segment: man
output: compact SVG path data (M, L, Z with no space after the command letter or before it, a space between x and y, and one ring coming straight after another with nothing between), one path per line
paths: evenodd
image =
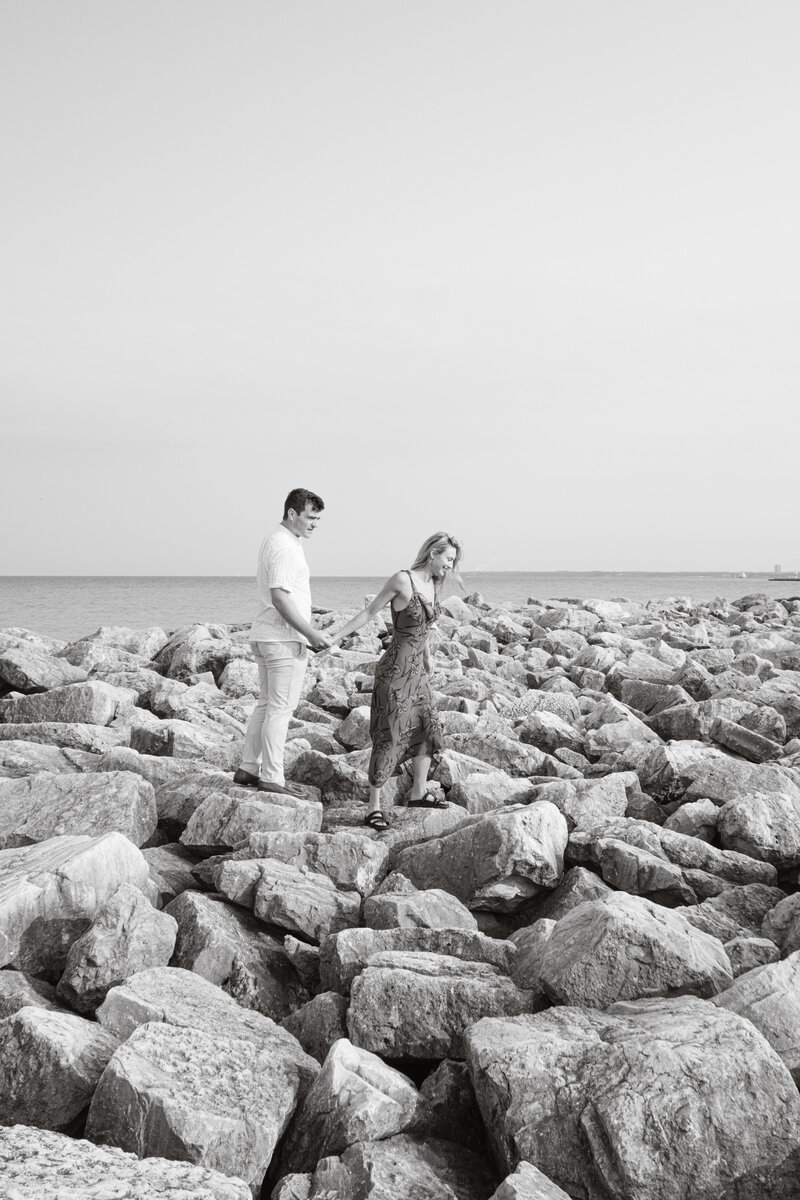
M234 774L234 783L253 786L264 792L299 794L297 789L286 785L284 775L284 748L290 720L299 700L308 658L308 645L317 650L328 648L331 640L311 626L312 610L308 568L302 544L314 531L324 508L324 502L313 492L299 488L291 491L285 500L283 520L261 545L257 575L260 609L250 632L252 649L259 671L260 690L257 704L248 722L240 767Z

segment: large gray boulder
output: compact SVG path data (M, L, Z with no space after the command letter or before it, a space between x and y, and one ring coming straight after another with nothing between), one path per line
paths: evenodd
M248 839L253 833L268 831L317 831L321 828L323 811L322 805L314 800L287 795L266 796L262 793L234 796L219 792L213 792L206 796L193 812L180 839L181 844L204 853L221 853Z
M137 695L133 690L118 688L102 682L88 681L57 687L47 692L0 700L0 722L9 723L53 722L75 722L106 726L123 710L133 705Z
M59 1003L54 985L28 975L24 972L10 969L0 971L0 1021L12 1015L21 1008L31 1006L64 1011L63 1006Z
M444 955L409 951L384 951L373 956L352 984L348 1020L349 1035L354 1044L389 1058L420 1058L425 1059L464 1058L464 1030L483 1016L535 1011L545 1003L541 993L520 988L508 977L487 963L478 963Z
M175 830L177 836L206 797L213 793L223 792L244 800L252 797L252 789L233 784L232 777L206 763L184 759L164 757L142 753L126 745L113 747L99 758L95 768L98 772L127 771L139 775L152 784L155 792L159 822Z
M796 1083L800 1085L800 950L781 961L755 968L739 976L730 988L713 998L714 1003L746 1018L757 1028L779 1055L791 1073Z
M343 995L349 995L352 982L374 955L389 950L422 952L434 955L444 955L459 958L466 962L487 963L505 974L510 973L517 956L517 948L507 941L495 939L478 932L462 930L403 929L374 929L361 927L346 930L325 939L320 948L320 978L322 990L331 990Z
M71 646L90 644L97 646L116 648L148 661L156 657L169 640L167 633L160 626L153 626L142 629L137 629L121 626L100 626L95 632L87 637L80 639L80 643L73 642L60 652L67 655Z
M87 1108L102 1073L118 1045L117 1039L95 1023L56 1009L33 1006L23 1008L0 1022L0 1124L34 1124L42 1128L59 1129L67 1127Z
M764 914L760 931L762 935L771 939L780 949L782 958L800 949L800 893L794 893L781 899L771 909Z
M449 893L439 889L419 890L410 885L408 891L390 891L372 895L363 902L363 920L365 925L374 928L416 928L449 929L457 928L477 930L478 926L476 918L462 903Z
M6 684L15 691L25 693L43 692L66 685L87 680L87 672L58 657L46 653L31 646L20 645L0 651L0 681Z
M0 779L0 849L28 845L66 834L99 835L116 829L135 845L140 846L153 835L157 822L155 796L152 787L144 780L127 772L101 774L51 774L42 772L25 778Z
M781 889L756 883L739 886L731 886L716 896L711 897L696 905L684 906L679 912L691 925L725 942L737 937L758 935L765 918L785 898Z
M767 938L738 936L724 943L733 971L734 979L757 967L761 967L780 960L780 952L777 946Z
M531 925L517 930L509 938L517 948L517 956L512 969L512 978L519 987L541 992L541 969L547 944L557 923L553 919L540 918Z
M398 1200L402 1197L408 1200L489 1200L496 1181L490 1166L484 1158L473 1150L442 1140L403 1133L383 1140L359 1142L350 1147L339 1157L329 1157L322 1160L313 1173L291 1174L284 1177L272 1193L272 1200Z
M551 801L565 817L570 829L586 829L612 822L616 818L624 818L629 802L629 793L634 784L638 792L638 782L633 772L609 773L598 779L556 780L539 783L536 788L536 799Z
M568 1195L533 1165L522 1160L514 1172L508 1176L489 1200L571 1200Z
M245 1181L185 1163L150 1157L142 1159L112 1147L102 1147L58 1133L18 1124L11 1128L0 1128L0 1173L8 1190L9 1200L80 1200L84 1197L129 1197L133 1200L224 1200L252 1200L252 1193Z
M171 903L164 912L177 921L177 933L172 966L196 972L225 991L243 1007L251 1008L277 1021L282 1020L308 999L308 995L285 951L281 942L250 914L224 901L220 896L186 891Z
M128 739L124 727L109 727L81 722L55 721L31 721L0 724L0 743L8 741L33 743L48 747L59 747L66 751L79 751L96 756L109 752Z
M312 1172L320 1159L341 1153L356 1142L379 1140L404 1131L414 1123L420 1099L419 1092L409 1079L368 1051L355 1046L345 1037L333 1045L309 1092L299 1107L285 1141L281 1155L281 1173Z
M447 743L449 748L478 759L515 777L527 777L542 773L542 768L546 761L546 755L535 747L526 745L500 728L478 725L469 732L448 734Z
M97 1013L98 1022L123 1042L142 1024L162 1023L199 1031L215 1038L251 1042L258 1048L275 1048L276 1062L288 1057L299 1072L304 1092L313 1081L319 1068L317 1062L305 1052L292 1034L264 1015L242 1007L222 990L195 973L172 967L152 969L131 977L122 985L111 989Z
M338 888L367 896L373 891L383 872L389 850L385 844L364 833L352 830L342 830L334 834L317 832L264 832L251 834L245 847L239 848L235 857L277 860L288 865L308 869L326 875Z
M58 995L70 1007L81 1013L91 1013L104 999L109 989L132 975L149 968L168 965L175 945L178 924L173 917L156 909L138 888L124 882L99 910L91 926L69 949L63 974L58 985Z
M69 749L26 740L0 739L0 778L20 778L42 772L53 774L75 773L94 769L96 756L86 751ZM6 729L11 727L0 727Z
M317 1074L318 1064L304 1052L295 1038L268 1017L239 1005L221 989L195 973L172 967L149 969L131 977L123 984L111 989L97 1012L97 1019L102 1026L121 1040L125 1040L137 1028L144 1023L159 1022L200 1030L210 1035L249 1041L258 1044L274 1042L293 1055L308 1085Z
M190 760L212 766L224 772L235 771L241 756L241 739L238 729L227 728L199 714L193 721L178 719L163 720L152 726L138 726L131 729L130 738L130 747L142 754Z
M719 812L718 806L708 799L687 802L664 820L663 829L680 833L709 843L713 841L716 835Z
M306 1003L298 1008L281 1022L282 1026L296 1038L306 1052L321 1063L325 1061L334 1043L347 1036L346 1017L348 1004L346 998L335 992L320 992Z
M0 851L0 966L13 966L56 983L62 972L70 945L86 931L105 902L125 882L148 892L150 885L147 863L140 851L122 834L113 832L95 838L72 835L52 838L32 846Z
M158 906L165 906L178 896L187 890L197 890L198 882L192 871L199 863L199 856L177 843L167 843L157 846L145 847L142 852L148 864L151 880L158 890Z
M736 1015L690 996L616 1004L606 1012L559 1007L540 1014L480 1021L467 1032L467 1062L496 1159L507 1173L525 1159L570 1195L590 1200L749 1200L794 1200L800 1154L800 1098L787 1068L754 1026Z
M620 892L612 892L602 898L582 904L559 920L547 941L540 969L541 985L555 1003L602 1009L619 1000L690 993L707 997L726 989L732 982L731 966L722 945L717 939L692 927L677 911L664 908L645 899Z
M563 871L563 856L568 836L566 820L554 805L544 800L527 806L510 808L466 820L452 832L400 851L393 857L393 866L420 888L441 888L452 893L470 908L505 912L513 911L533 896L556 885Z
M530 908L531 921L543 918L548 918L556 921L583 902L605 896L612 890L595 872L582 867L576 866L566 870L556 888L534 901Z
M331 934L358 925L362 900L358 893L337 888L327 875L306 868L291 866L276 860L257 860L260 864L260 877L256 886L253 907L254 915L267 924L274 925L291 933L298 933L318 943Z
M622 837L608 836L597 830L585 832L576 830L570 837L568 855L572 862L593 862L598 868L603 880L613 888L632 895L649 897L660 904L671 905L693 903L698 899L681 868L670 862L653 834L651 846L643 846L640 838L635 842Z
M730 800L722 806L718 818L718 832L723 847L774 865L780 869L800 865L800 788L792 780L787 780L782 790L753 791Z
M95 1091L86 1124L86 1136L99 1144L113 1145L142 1157L159 1156L186 1161L244 1179L257 1195L278 1142L288 1125L305 1085L296 1057L283 1041L275 1039L261 1044L187 1027L148 1022L136 1030L112 1056Z
M526 803L532 799L536 789L528 779L514 777L501 770L473 771L455 782L448 793L448 800L463 807L472 814L488 812L509 804Z

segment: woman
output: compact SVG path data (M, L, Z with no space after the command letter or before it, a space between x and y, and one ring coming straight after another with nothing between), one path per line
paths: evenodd
M446 803L425 789L431 758L441 747L441 731L433 705L429 678L430 655L427 643L428 630L438 616L441 585L449 572L456 576L462 553L461 542L447 533L437 532L426 539L410 569L399 571L390 578L375 598L364 610L331 636L331 644L337 644L375 618L387 603L391 604L393 634L391 642L376 666L370 718L372 750L368 771L370 789L369 808L364 824L380 832L389 827L381 802L381 789L400 762L411 756L413 764L412 787L408 803L410 807L447 808Z

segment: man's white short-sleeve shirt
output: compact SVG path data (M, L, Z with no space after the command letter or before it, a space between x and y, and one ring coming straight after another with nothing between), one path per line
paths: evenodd
M307 639L283 619L272 604L270 588L280 588L289 593L303 618L310 623L312 612L309 569L302 546L301 540L280 524L263 542L259 554L257 581L259 600L259 613L251 628L250 637L252 641L299 641L307 645Z

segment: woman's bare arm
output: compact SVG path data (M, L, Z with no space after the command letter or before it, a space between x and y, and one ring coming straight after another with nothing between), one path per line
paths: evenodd
M370 603L364 609L337 631L333 633L328 633L328 637L332 645L338 644L345 638L373 620L386 605L396 597L410 597L410 587L407 574L403 572L397 572L387 580L382 589Z

